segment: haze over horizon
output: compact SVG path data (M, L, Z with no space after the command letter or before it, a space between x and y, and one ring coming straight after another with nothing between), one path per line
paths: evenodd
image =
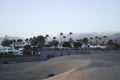
M35 36L40 34L43 35L49 34L51 35L58 34L61 32L65 33L66 34L70 32L77 33L82 33L101 32L120 32L120 4L119 6L120 0L33 0L35 1L31 0L0 0L0 36L8 35L11 36L29 37Z

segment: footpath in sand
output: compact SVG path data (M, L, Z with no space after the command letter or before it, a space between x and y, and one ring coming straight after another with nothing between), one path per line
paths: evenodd
M54 58L47 61L39 62L20 63L10 64L4 64L0 65L0 80L120 80L120 54L119 52L117 53L112 52L108 53L102 53L97 52L97 53L88 54L80 55L74 55L59 57ZM54 74L56 75L52 77L48 77L49 74Z

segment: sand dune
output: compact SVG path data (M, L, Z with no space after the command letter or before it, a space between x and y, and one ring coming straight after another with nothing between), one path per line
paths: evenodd
M79 66L75 68L61 74L57 75L54 77L53 77L46 79L43 80L119 80L120 78L120 61L119 63L120 59L120 54L117 54L117 55L113 53L111 54L91 54L86 56L84 55L80 56L81 59L86 59L92 62L90 64L83 67L81 67Z
M117 54L112 52L110 53L102 53L98 54L94 53L92 54L78 55L74 55L59 57L54 58L47 61L39 62L19 63L13 64L6 64L0 65L0 80L120 80L120 75L119 77L120 71L120 55L118 52ZM49 74L54 74L56 75L52 77L48 77Z
M98 67L93 68L92 66L92 68L88 67L84 69L77 69L79 68L72 69L68 71L58 75L57 76L46 79L44 80L119 80L120 78L119 74L120 75L119 69L120 71L120 66L114 66L112 67L102 67L96 68Z

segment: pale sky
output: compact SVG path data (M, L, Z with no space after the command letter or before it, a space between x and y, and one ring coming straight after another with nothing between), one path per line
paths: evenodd
M8 35L10 36L29 37L33 37L31 36L50 34L48 35L59 34L60 32L67 33L71 32L76 33L82 33L99 32L120 31L120 0L0 0L0 36Z

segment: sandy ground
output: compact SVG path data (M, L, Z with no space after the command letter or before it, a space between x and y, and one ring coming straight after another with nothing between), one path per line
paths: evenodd
M58 57L51 59L47 60L49 61L37 62L31 62L23 63L5 64L0 64L0 80L120 80L120 51L95 51L97 52L92 51L91 54L72 55L68 56ZM49 74L54 74L56 75L52 77L48 77Z

